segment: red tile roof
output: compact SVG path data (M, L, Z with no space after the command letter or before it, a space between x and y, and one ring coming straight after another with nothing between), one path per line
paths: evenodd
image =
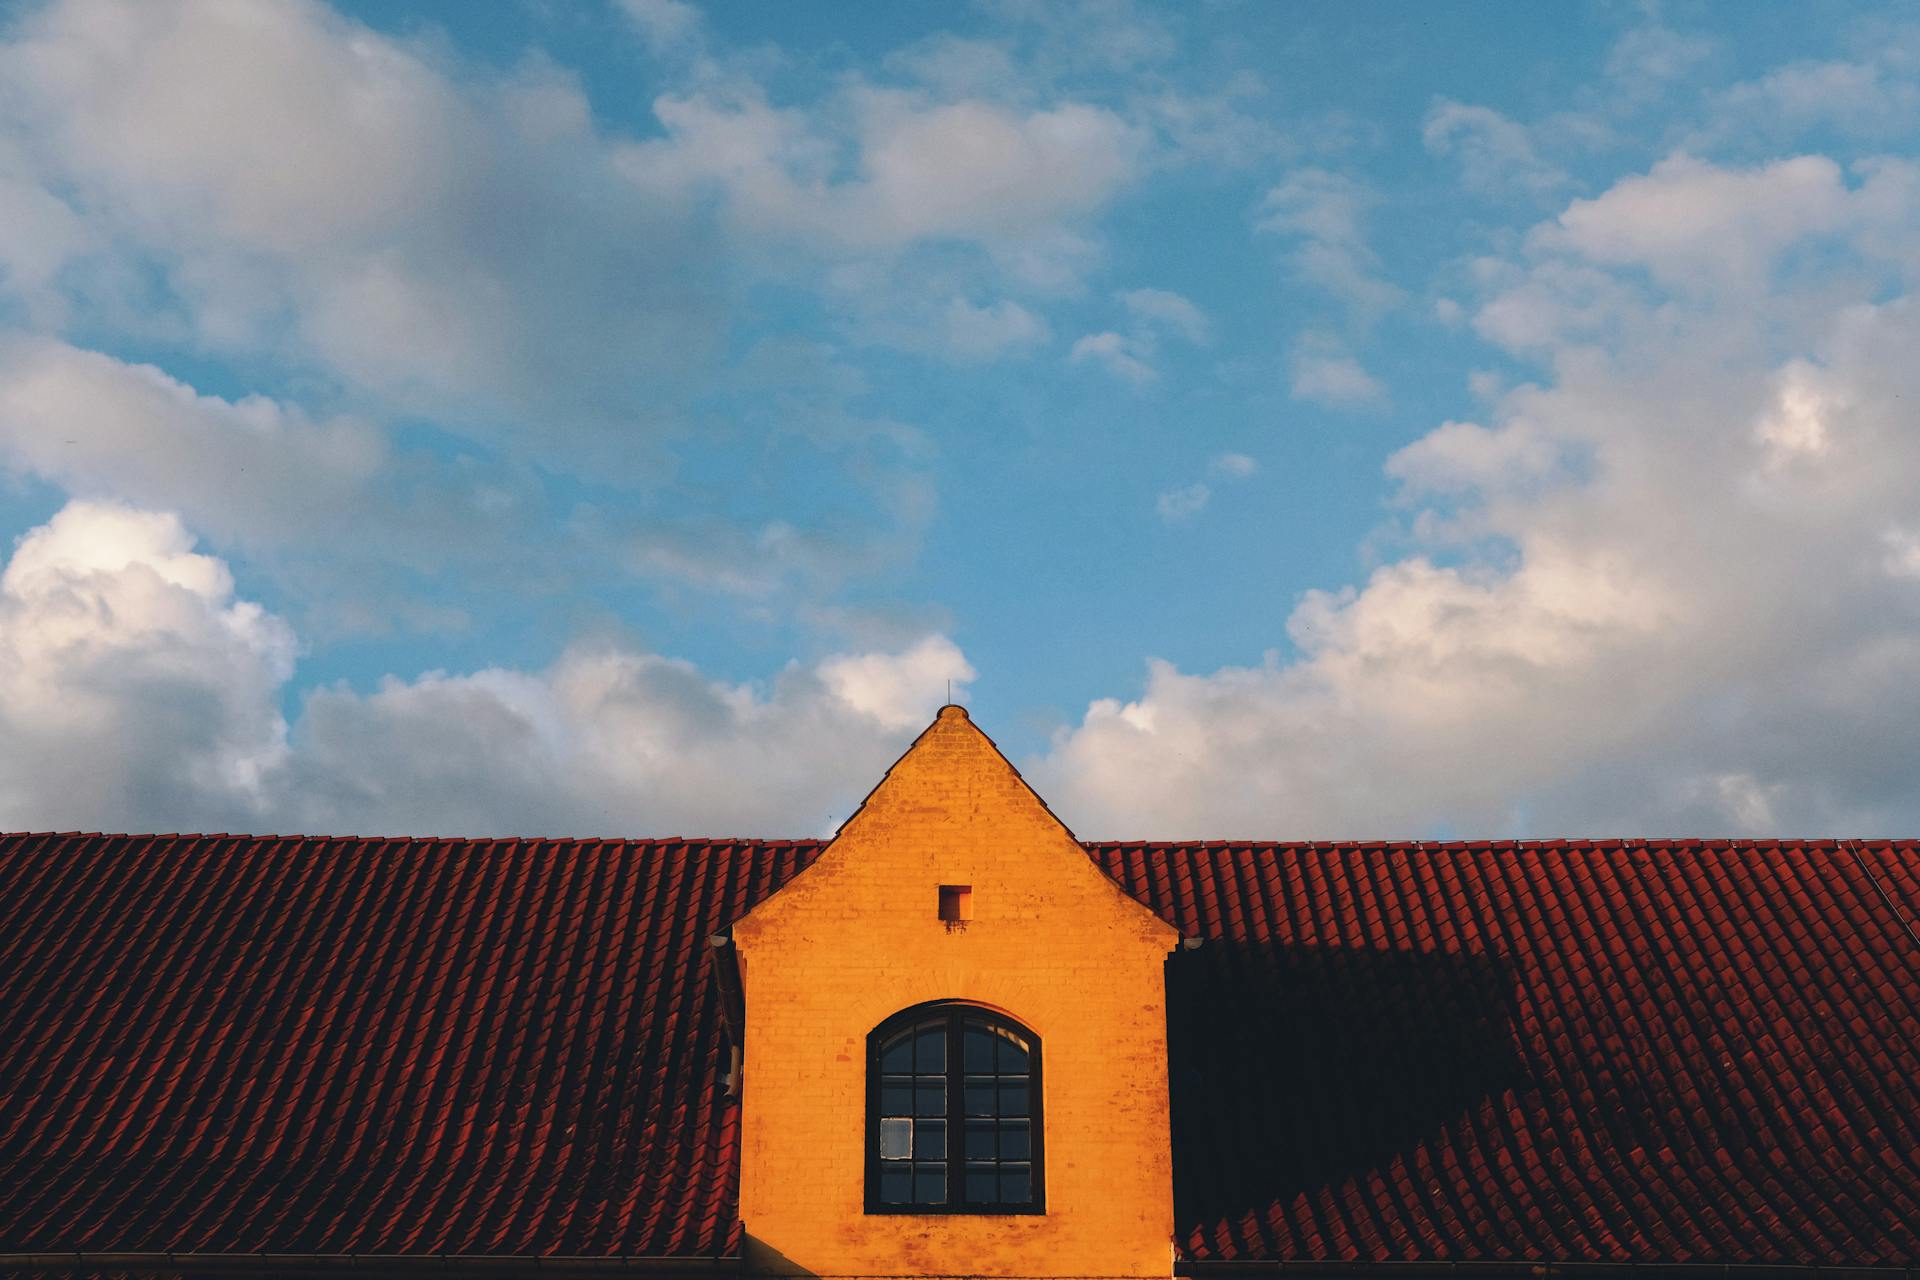
M1920 1254L1920 952L1920 844L1510 842L1490 844L1091 844L1089 854L1126 889L1203 944L1169 967L1178 1243L1187 1259L1414 1259L1915 1263ZM736 1113L721 1095L724 1028L705 941L817 855L815 841L476 841L0 835L0 1254L58 1250L692 1257L738 1252Z

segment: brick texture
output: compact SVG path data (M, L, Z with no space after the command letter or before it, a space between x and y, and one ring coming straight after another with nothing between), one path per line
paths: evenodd
M734 927L748 997L740 1209L752 1258L769 1268L823 1275L1164 1276L1171 1270L1173 1221L1167 1075L1165 961L1179 936L1094 867L1081 847L958 707L950 707L900 760L814 864ZM945 998L1002 1009L1038 1033L1044 1047L1047 1211L1044 1216L868 1215L863 1212L867 1034L900 1009ZM951 929L937 917L940 884L971 884L973 920Z

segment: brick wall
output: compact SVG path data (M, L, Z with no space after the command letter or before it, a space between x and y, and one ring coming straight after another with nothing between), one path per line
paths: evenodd
M816 864L734 927L746 993L741 1209L752 1261L770 1272L816 1275L1165 1276L1171 1273L1172 1223L1163 965L1176 932L1109 881L960 708L948 707L895 766ZM999 1008L1034 1030L1043 1043L1046 1213L1038 1216L865 1215L866 1037L875 1026L903 1007L946 998ZM955 929L938 919L938 886L971 885L973 920Z

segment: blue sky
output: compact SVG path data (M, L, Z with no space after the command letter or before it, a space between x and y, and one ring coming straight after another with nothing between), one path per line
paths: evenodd
M0 133L0 523L18 543L0 590L0 821L4 826L659 833L828 831L955 684L980 720L1084 835L1491 835L1911 830L1920 636L1920 450L1905 399L1909 280L1920 261L1920 30L1895 6L1859 4L1037 4L343 3L63 0L5 6Z

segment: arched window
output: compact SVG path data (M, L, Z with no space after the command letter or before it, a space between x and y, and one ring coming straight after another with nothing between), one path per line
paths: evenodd
M871 1213L1044 1213L1040 1042L1035 1034L1010 1019L975 1006L939 1002L904 1010L875 1029L868 1038L867 1211Z

